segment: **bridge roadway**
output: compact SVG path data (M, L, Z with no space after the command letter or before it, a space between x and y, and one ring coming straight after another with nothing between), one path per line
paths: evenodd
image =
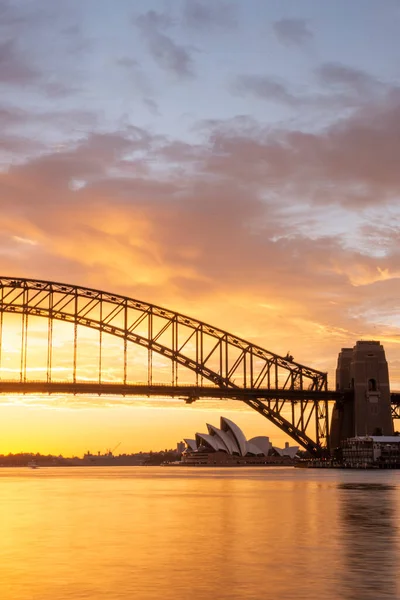
M84 395L100 395L138 397L181 397L189 403L201 398L230 399L244 400L254 398L269 400L293 400L333 401L351 399L352 395L351 391L323 390L318 391L285 389L241 388L207 386L133 383L94 382L46 381L32 381L0 380L0 394L61 394ZM391 393L392 404L400 408L400 392Z
M242 400L254 398L265 399L298 400L337 400L344 397L343 392L331 391L316 391L281 389L243 388L185 385L156 384L152 385L141 383L83 382L57 381L13 381L1 380L0 385L0 394L62 394L85 395L106 395L139 397L181 397L190 402L202 398L235 399Z

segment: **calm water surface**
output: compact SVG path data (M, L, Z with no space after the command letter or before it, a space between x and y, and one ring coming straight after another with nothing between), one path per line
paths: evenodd
M287 468L207 469L135 467L117 468L0 469L0 600L120 600L124 599L151 600L211 599L216 600L332 599L367 600L400 599L400 546L399 541L400 471L369 472L304 470Z

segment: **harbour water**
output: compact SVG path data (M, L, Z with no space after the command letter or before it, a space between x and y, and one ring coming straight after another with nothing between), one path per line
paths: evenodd
M312 470L287 468L173 469L152 467L0 469L0 599L5 600L182 600L190 598L212 598L216 600L278 600L282 599L379 600L400 598L400 520L400 471L372 471Z

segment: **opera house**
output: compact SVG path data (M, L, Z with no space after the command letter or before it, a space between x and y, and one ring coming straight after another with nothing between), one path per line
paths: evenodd
M298 446L289 447L287 443L283 449L271 445L269 437L265 436L258 436L247 440L243 432L238 425L224 417L220 418L220 428L207 424L208 433L196 433L194 439L185 439L186 447L182 456L182 463L189 466L208 465L234 466L239 465L292 464L299 449Z

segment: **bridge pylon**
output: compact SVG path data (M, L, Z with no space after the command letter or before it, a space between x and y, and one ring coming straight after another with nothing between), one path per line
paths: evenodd
M388 367L384 349L379 341L358 341L353 348L343 348L339 354L336 373L336 389L343 392L353 392L343 397L348 399L337 401L333 409L331 425L331 448L333 449L339 446L341 441L350 437L370 435L393 435L393 424L391 410L391 402Z

